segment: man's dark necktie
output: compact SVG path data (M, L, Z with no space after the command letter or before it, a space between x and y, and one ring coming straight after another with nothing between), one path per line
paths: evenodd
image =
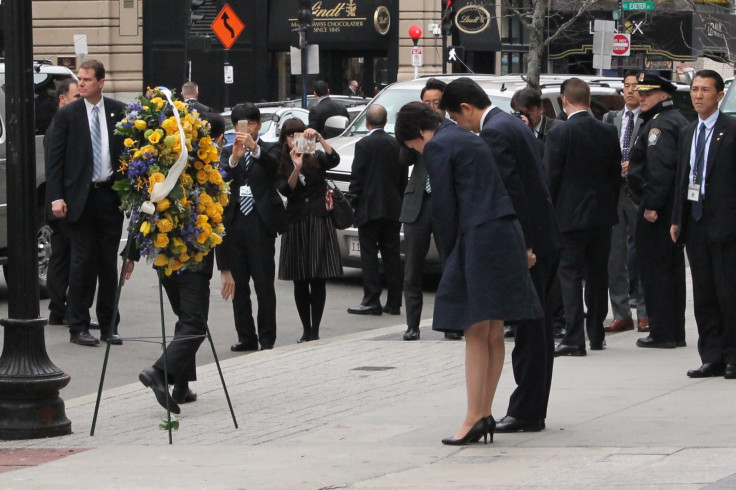
M691 213L696 222L703 218L703 207L702 203L703 197L701 191L703 180L704 160L706 133L706 127L704 123L701 123L696 143L695 151L696 156L694 176L693 180L695 185L699 186L699 192L698 200L691 203Z
M246 196L240 196L240 210L244 215L248 215L253 209L254 203L252 195ZM245 157L245 168L246 174L248 171L252 163L252 155L250 150L246 150Z
M634 115L632 111L627 111L626 115L628 119L624 132L624 135L622 149L622 162L625 162L629 160L629 150L634 124Z

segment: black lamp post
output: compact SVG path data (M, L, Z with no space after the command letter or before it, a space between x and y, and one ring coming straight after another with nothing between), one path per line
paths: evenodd
M299 27L299 44L301 60L302 95L302 107L307 109L307 88L308 66L308 42L307 35L311 28L313 14L312 13L312 7L309 0L300 0L300 9L297 16Z
M70 377L55 366L48 357L45 346L44 331L46 318L39 318L38 267L36 224L34 115L32 18L31 3L25 0L4 0L4 18L6 82L7 161L6 184L13 192L8 193L8 314L9 318L0 320L4 327L4 343L0 363L0 439L12 440L59 436L71 433L71 423L65 415L64 401L59 397L59 390L68 384Z

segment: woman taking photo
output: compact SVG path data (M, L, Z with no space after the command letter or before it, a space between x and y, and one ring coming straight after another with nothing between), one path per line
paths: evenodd
M339 156L318 132L313 129L307 129L301 120L293 118L286 121L281 130L279 141L282 147L281 159L277 179L277 189L287 200L286 212L289 226L286 232L282 235L278 279L294 281L294 296L299 316L303 326L303 334L298 343L319 339L319 328L326 300L326 279L343 275L336 232L325 203L326 181L326 170L336 167L340 160ZM319 142L324 150L311 153L303 153L295 146L296 134L302 132L305 139Z
M453 438L442 439L443 444L462 445L484 439L489 435L492 443L495 421L491 414L492 403L503 366L505 352L503 330L504 322L543 317L543 313L528 271L527 255L521 229L488 147L479 137L442 118L434 110L419 102L406 104L398 113L395 129L397 140L402 144L423 154L432 187L432 218L437 223L439 251L445 259L443 274L437 289L432 329L444 332L463 332L466 340L465 374L466 378L467 408L465 419Z

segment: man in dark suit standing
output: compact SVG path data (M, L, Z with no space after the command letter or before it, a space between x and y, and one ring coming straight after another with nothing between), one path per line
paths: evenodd
M223 168L229 168L231 197L222 217L227 233L217 255L218 267L222 274L223 284L234 281L233 309L238 342L230 347L234 351L245 351L258 350L259 341L262 350L272 349L276 338L276 298L274 286L275 272L275 241L277 234L285 231L287 224L284 204L275 187L275 181L280 155L280 149L277 144L267 143L259 139L258 132L261 126L259 109L253 103L237 104L231 111L231 119L237 131L234 144L221 153L221 164ZM258 335L253 318L249 281L253 279L258 302L257 326Z
M623 80L623 93L625 106L622 110L607 112L602 121L616 125L620 140L622 157L621 170L621 186L618 198L618 224L613 227L611 249L608 265L609 283L609 292L614 320L604 328L606 332L620 332L634 329L630 303L630 277L634 276L637 285L635 296L631 298L636 302L638 332L648 332L649 326L643 288L640 284L638 267L636 261L633 242L638 218L638 206L631 196L625 183L629 162L629 153L633 146L641 124L639 101L639 97L636 91L638 72L633 70L626 73ZM627 265L634 265L633 270L628 269Z
M202 103L198 99L199 93L197 84L191 81L187 81L182 85L181 96L188 105L190 110L196 110L201 115L208 113L215 113L214 109Z
M419 340L420 336L419 326L423 304L423 280L425 259L432 239L436 234L432 227L431 206L431 187L423 156L414 150L401 147L401 162L413 167L410 179L405 190L399 221L403 223L405 254L404 283L403 283L407 325L407 330L402 338L408 341ZM446 83L434 78L430 78L421 92L420 96L423 103L431 107L444 118L446 114L444 110L438 108ZM456 340L462 339L461 333L445 332L445 338Z
M531 88L527 87L517 91L512 97L510 104L513 110L517 113L533 132L538 141L544 143L548 132L559 120L552 119L544 115L544 111L540 94ZM545 148L542 144L541 149Z
M630 192L639 202L638 221L636 227L635 243L639 262L649 322L649 336L636 340L636 345L643 348L672 348L685 345L685 305L686 297L684 252L681 246L671 242L670 230L673 207L677 161L677 150L680 131L687 124L687 120L675 108L670 94L677 90L672 83L658 75L646 73L640 73L637 88L640 99L642 125L633 147L630 152L627 179Z
M364 298L359 306L348 308L348 313L380 315L384 312L396 315L400 314L402 286L402 275L400 255L400 234L401 224L399 220L402 203L402 195L407 184L408 168L399 164L400 147L394 137L386 133L383 129L387 121L387 113L385 107L375 104L369 107L366 114L366 123L370 133L356 144L349 191L354 196L352 203L355 209L355 225L358 229L363 275ZM378 256L379 249L383 260L388 292L385 307L381 307L380 297L382 292Z
M556 125L548 132L544 160L549 180L549 189L562 236L563 245L558 272L563 295L567 332L555 350L555 356L586 356L585 334L587 330L591 350L603 350L605 336L603 324L607 314L607 265L611 241L611 228L618 220L616 208L621 169L621 154L616 128L596 120L588 111L590 104L590 88L583 80L572 78L567 80L562 98L568 122ZM583 313L583 299L588 313ZM583 280L585 284L585 293L583 297Z
M343 94L344 95L354 97L360 96L359 89L359 85L357 81L355 80L351 80Z
M325 133L325 123L327 119L333 116L343 116L349 119L349 115L346 107L334 101L330 98L330 91L326 82L320 80L315 82L313 88L313 92L316 99L315 103L309 111L308 121L309 121L308 127L314 129L326 138L337 136L337 134L332 134L329 130Z
M49 325L66 325L66 306L69 277L70 248L69 239L65 234L62 226L51 210L51 202L46 195L46 215L53 232L50 239L51 247L51 254L48 265L47 288L49 295ZM77 81L70 77L57 83L57 97L59 109L80 98ZM48 138L44 138L44 149L46 170L48 174L49 157ZM53 123L53 118L46 132L50 134Z
M696 73L691 84L691 96L698 118L683 129L678 140L678 174L670 238L676 242L678 238L685 241L692 276L694 307L699 336L698 348L702 366L687 372L688 377L698 378L722 375L728 379L736 379L736 254L736 119L720 112L718 104L724 95L724 81L716 71L702 70Z
M447 85L440 104L460 126L479 134L491 151L508 194L511 199L524 235L530 274L541 304L545 309L545 318L519 321L515 329L515 346L512 353L512 364L517 387L511 397L507 414L496 424L496 432L540 431L544 429L553 369L554 343L551 312L546 302L547 295L555 279L561 243L561 239L548 190L540 156L534 136L521 120L492 105L488 96L476 82L468 78L460 78Z
M103 330L102 339L121 344L120 338L109 329L113 321L114 300L117 287L117 253L122 231L123 213L119 210L120 200L112 187L113 181L121 176L116 170L118 158L123 148L122 138L114 134L114 126L123 116L124 104L101 95L105 80L105 68L98 60L90 60L81 64L78 74L78 87L82 99L71 103L60 109L54 119L52 130L48 134L47 193L53 215L59 219L70 239L71 253L67 312L71 343L89 346L96 345L100 342L89 333L90 317L89 310L95 290L95 279L99 277L96 311Z

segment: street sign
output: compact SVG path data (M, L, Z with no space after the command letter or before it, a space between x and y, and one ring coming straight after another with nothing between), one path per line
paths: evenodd
M654 10L654 1L651 0L647 1L622 1L622 10L626 11L647 10Z
M412 66L415 67L419 67L423 66L423 51L421 47L416 46L411 48L411 52Z
M234 73L233 66L228 64L227 64L225 65L224 66L224 83L227 84L233 84L234 82Z
M615 56L630 56L630 34L622 34L614 34L613 38L612 55Z
M244 25L229 5L226 3L211 25L212 30L225 47L226 51L230 49L244 29Z

